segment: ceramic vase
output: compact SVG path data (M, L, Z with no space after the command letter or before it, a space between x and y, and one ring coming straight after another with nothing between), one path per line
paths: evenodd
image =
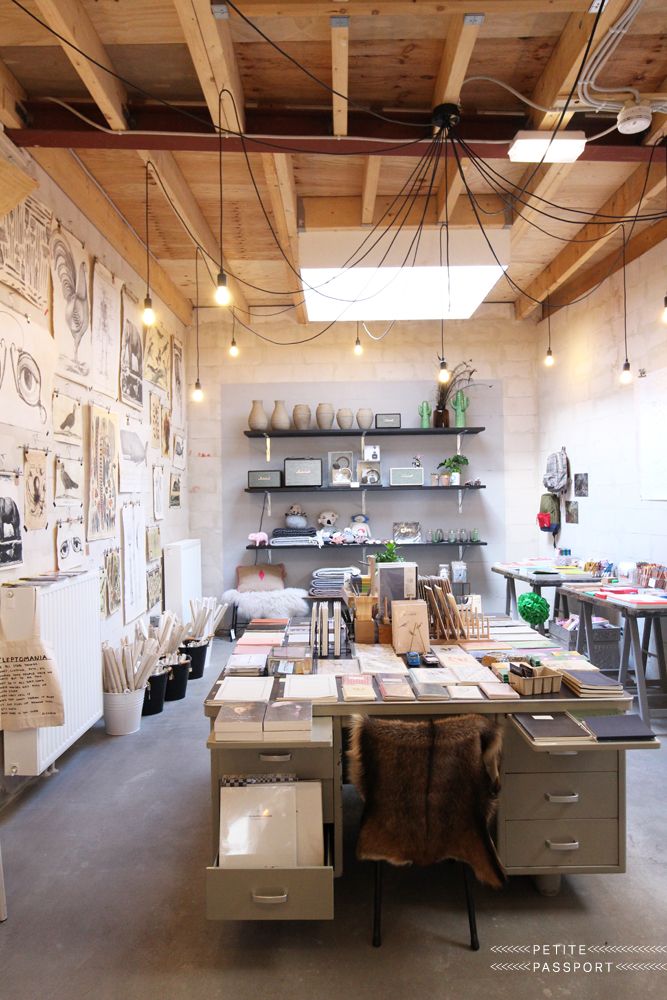
M353 426L354 416L350 408L342 408L337 411L336 418L339 428L345 430L349 429Z
M436 408L433 412L433 426L444 428L449 427L450 423L450 417L449 412L446 408L442 409Z
M274 430L288 430L290 427L290 418L285 406L285 402L280 400L275 400L274 409L271 418L271 428Z
M360 408L357 412L356 417L357 423L360 429L367 430L372 427L373 417L373 411L369 408Z
M316 417L318 428L324 430L332 429L334 417L334 409L332 404L328 403L319 403L316 410Z
M460 486L461 482L461 474L462 473L458 472L451 473L450 484L452 486Z
M441 486L450 486L451 475L450 473L442 473L439 478Z
M251 410L248 419L248 425L251 431L263 431L267 429L269 425L269 419L263 407L263 402L260 400L253 400Z
M311 423L311 408L306 404L298 404L294 407L292 416L295 429L300 430L309 430Z

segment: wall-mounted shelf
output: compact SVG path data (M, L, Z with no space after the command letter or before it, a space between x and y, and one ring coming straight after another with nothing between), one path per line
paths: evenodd
M425 435L442 436L454 436L478 434L485 430L485 427L450 427L446 428L372 428L364 430L358 428L341 430L337 428L300 430L293 429L285 430L266 429L268 431L260 431L244 430L245 437L262 439L266 437L277 438L360 437L365 435L380 436L421 436Z
M309 551L313 550L318 551L344 550L352 548L381 548L387 542L360 542L362 543L326 544L321 547L313 545L303 545L289 544L277 546L261 546L247 545L246 549L250 551L265 551L276 552L286 549L299 549ZM444 541L437 542L397 543L397 546L403 548L428 547L443 548L441 547L465 548L469 546L485 546L489 543L485 541L452 542Z
M371 492L375 493L392 491L401 492L409 490L448 492L446 491L472 491L486 489L486 485L472 486L433 486L408 485L404 486L361 486L357 488L351 488L347 486L286 486L269 488L257 487L252 488L246 487L244 492L253 494L274 493L291 493L302 492L309 493L332 492L342 495L353 495L365 492Z

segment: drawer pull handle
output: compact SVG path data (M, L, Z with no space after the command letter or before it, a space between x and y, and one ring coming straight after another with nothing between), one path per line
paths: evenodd
M267 754L261 753L258 755L260 761L267 762L290 762L292 758L292 753L274 754Z
M548 754L552 756L577 756L579 751L573 750L566 750L564 751L548 751Z
M546 839L546 845L550 850L557 851L574 851L578 850L580 845L578 841L556 842Z
M545 794L545 798L548 802L553 803L564 804L577 803L579 800L579 793L560 795L547 792Z
M266 895L258 893L253 890L251 893L253 902L260 904L264 904L273 905L286 903L288 900L288 892L286 891L282 893L271 895Z

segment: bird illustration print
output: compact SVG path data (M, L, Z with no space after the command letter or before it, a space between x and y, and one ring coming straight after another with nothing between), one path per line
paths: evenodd
M77 490L79 487L79 483L74 480L69 474L63 464L61 467L61 477L62 483L66 491Z
M75 403L70 414L69 412L62 422L61 422L59 426L62 431L66 433L71 431L75 424L78 408L78 404Z
M64 300L64 318L72 339L73 355L61 355L60 360L68 370L82 376L88 376L90 368L89 364L79 359L79 350L83 339L90 327L90 306L88 288L88 264L82 260L77 268L72 251L66 239L60 230L56 229L52 234L50 242L51 265L54 283L58 286Z

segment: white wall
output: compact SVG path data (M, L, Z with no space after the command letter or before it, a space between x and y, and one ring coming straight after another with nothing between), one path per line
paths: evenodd
M579 524L564 524L559 543L581 557L667 562L667 502L642 500L638 456L638 421L641 398L653 392L649 379L637 378L640 367L652 375L667 372L667 329L660 321L667 284L667 243L663 243L627 266L628 352L635 378L630 386L619 385L619 373L624 360L622 278L620 271L605 281L587 300L559 311L552 319L552 346L557 363L550 370L538 363L539 437L539 466L542 471L548 453L566 445L573 473L589 473L589 498L579 498ZM543 358L546 347L546 322L538 326L538 359ZM662 464L667 481L667 463L663 437L663 444L656 449L654 462ZM546 552L548 535L541 540Z
M227 355L231 332L226 312L202 308L200 318L200 374L206 397L202 404L189 403L190 533L203 539L204 591L218 594L234 584L234 568L240 561L251 562L254 554L244 551L246 535L257 526L259 498L244 494L247 468L262 468L261 443L243 438L252 399L262 398L269 413L275 398L285 398L291 408L295 403L329 401L341 407L373 390L372 409L402 411L405 425L419 425L413 397L417 383L434 394L439 344L439 323L398 323L380 344L364 339L365 352L361 360L352 354L356 325L341 323L321 338L300 346L273 346L236 328L241 355L235 360ZM486 424L489 433L463 449L472 458L470 476L492 476L493 487L466 501L463 517L453 517L454 502L443 517L443 526L479 527L491 536L492 546L473 553L481 565L475 573L475 585L487 596L487 607L502 607L502 594L498 579L488 571L491 559L503 559L535 551L537 410L534 326L511 319L509 308L483 306L475 320L446 324L446 353L450 365L472 357L479 381L487 380L495 385L485 403L482 388L472 390L467 422ZM282 318L252 321L256 329L265 336L283 342L314 334L319 326L298 326ZM306 583L317 558L296 552L284 560L295 569L289 583ZM401 455L397 440L408 458L417 451L426 453L425 439L385 439L386 454ZM408 519L411 511L426 526L440 525L434 513L418 517L416 499L402 503L396 520ZM337 495L327 494L309 510L306 496L295 495L313 515L330 505L348 515ZM275 515L268 530L282 523L287 494L273 498ZM190 339L188 382L195 382L193 335ZM326 439L315 439L318 455L331 447ZM436 564L434 550L420 550L430 566ZM484 455L481 471L475 466L474 455ZM387 515L375 530L385 529L391 520ZM483 451L496 441L496 455ZM273 450L279 460L289 452ZM441 560L450 561L450 550Z

